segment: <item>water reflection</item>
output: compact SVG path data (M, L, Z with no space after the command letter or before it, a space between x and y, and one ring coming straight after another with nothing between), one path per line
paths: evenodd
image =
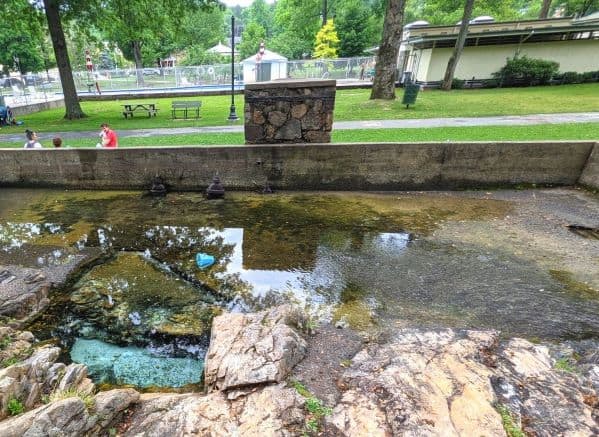
M130 263L145 271L142 261L152 265L148 281L133 294L143 296L150 282L160 284L151 294L155 297L175 289L174 280L184 283L211 308L251 311L292 300L327 320L345 319L354 326L390 323L499 329L507 335L550 338L594 336L599 332L599 303L593 293L569 293L568 282L558 279L529 258L478 243L466 244L457 237L452 241L440 242L430 233L445 221L475 220L491 232L490 220L507 213L509 206L504 202L454 197L352 194L334 195L286 194L265 197L233 192L225 202L207 202L195 194L171 194L157 203L131 193L47 192L30 205L10 200L11 210L0 210L0 256L5 260L21 252L36 252L36 263L47 265L60 262L80 250L97 248L111 255L131 253L105 271L102 285L77 286L72 290L83 302L92 288L101 295L101 306L116 307L123 301L108 286L112 284L132 284ZM156 306L149 315L147 308L121 307L126 331L144 335L159 326L180 333L179 326L191 326L191 303L177 304L168 326L166 312ZM207 270L197 269L194 257L199 251L215 256L217 262ZM18 197L7 189L0 196Z

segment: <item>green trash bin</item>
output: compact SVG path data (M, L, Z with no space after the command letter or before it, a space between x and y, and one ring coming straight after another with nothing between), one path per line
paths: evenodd
M406 105L406 109L407 107L408 109L410 104L415 104L418 93L420 89L420 86L415 84L409 84L405 85L402 103Z

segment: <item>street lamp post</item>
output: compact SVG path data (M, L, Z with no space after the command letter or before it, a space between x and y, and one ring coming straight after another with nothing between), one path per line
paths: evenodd
M231 100L230 113L228 117L228 121L237 121L239 118L236 113L234 99L234 51L235 43L234 45L235 27L235 18L232 14L231 19Z

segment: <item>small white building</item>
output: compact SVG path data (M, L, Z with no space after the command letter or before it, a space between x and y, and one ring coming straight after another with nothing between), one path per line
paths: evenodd
M250 83L267 81L287 78L288 72L288 59L280 54L270 51L264 48L263 44L261 44L260 52L242 61L243 67L243 77L244 83Z
M455 72L455 77L461 79L488 79L505 65L507 59L520 55L558 62L560 66L560 72L573 71L581 73L599 70L599 14L593 14L586 17L575 19L570 17L506 22L494 22L491 17L480 17L471 21L463 52ZM433 86L442 81L447 64L460 30L460 26L431 26L423 22L404 30L398 64L399 74L408 74L421 84Z

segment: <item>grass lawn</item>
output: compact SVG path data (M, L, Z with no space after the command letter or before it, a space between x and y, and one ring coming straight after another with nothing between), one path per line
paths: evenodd
M570 85L541 87L442 91L436 90L426 90L420 93L416 104L408 109L401 105L402 89L397 90L397 99L393 101L369 101L370 89L337 90L334 119L338 121L450 117L469 117L569 112L589 112L599 110L599 83ZM231 100L229 95L179 98L162 98L145 100L155 102L160 111L157 117L147 118L141 114L131 119L123 119L121 106L123 102L134 102L140 99L131 99L100 102L82 102L82 107L88 117L82 120L70 121L63 119L65 109L54 109L19 117L26 123L22 126L2 128L1 133L22 133L26 127L43 133L88 130L98 130L101 123L108 122L115 130L199 126L219 126L226 125ZM170 110L171 100L198 100L202 100L202 118L198 120L172 120ZM235 100L238 116L243 117L243 95L236 95Z
M570 124L555 124L524 126L489 126L392 129L377 129L339 130L333 131L332 143L404 142L449 141L517 141L552 140L597 140L599 136L599 123L572 123ZM244 143L244 133L218 133L210 134L202 133L200 134L170 135L163 135L148 137L122 137L119 141L120 147L211 145L239 145ZM89 138L65 140L65 144L70 147L93 147L97 141L96 135ZM8 143L0 143L0 147L22 148L24 141ZM50 142L42 142L45 147L51 147Z

